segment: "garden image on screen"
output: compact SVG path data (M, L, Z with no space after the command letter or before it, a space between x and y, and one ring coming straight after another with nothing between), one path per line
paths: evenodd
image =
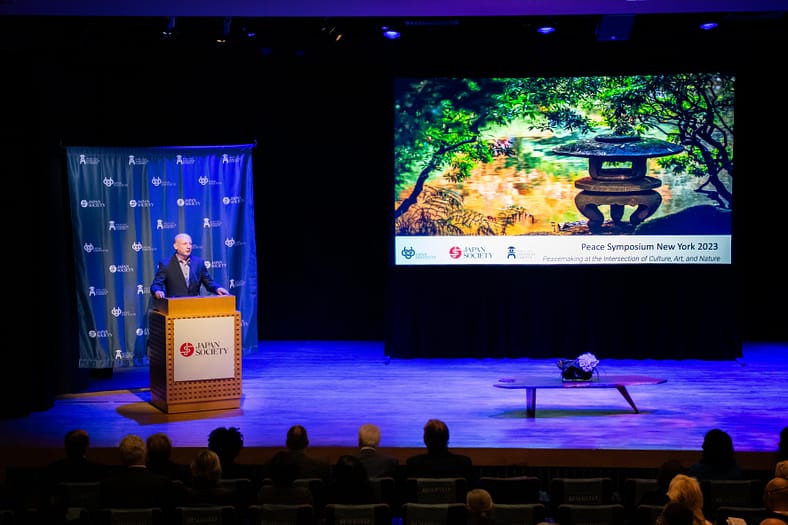
M394 88L394 166L393 263L398 266L422 265L731 264L731 260L734 124L734 75L700 72L656 75L486 78L396 78Z

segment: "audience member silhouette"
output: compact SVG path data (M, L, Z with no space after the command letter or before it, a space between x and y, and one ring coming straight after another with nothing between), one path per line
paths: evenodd
M265 474L270 483L264 483L258 493L257 499L259 504L286 504L290 505L305 504L313 505L314 501L311 491L305 487L293 485L298 475L298 465L294 456L289 450L280 450L274 454L265 466Z
M494 523L492 517L492 513L494 509L494 504L491 495L487 490L477 488L469 491L466 496L466 505L468 512L468 525L488 525Z
M668 495L670 502L677 502L685 505L690 508L694 516L693 525L712 525L705 517L703 511L704 501L700 483L696 478L683 474L677 474L669 484Z
M332 477L328 487L325 502L335 504L369 504L377 501L371 487L365 465L356 457L352 455L341 455L332 469Z
M423 429L423 440L426 447L426 452L412 456L406 459L406 477L415 478L446 478L457 477L466 479L470 488L474 487L476 480L471 458L467 456L453 453L448 449L449 437L449 429L445 422L438 419L429 419Z
M691 508L682 502L675 501L666 503L665 506L657 519L656 525L693 525L695 518L694 514Z
M208 439L208 448L219 456L223 479L249 479L254 487L259 487L260 481L257 468L253 465L241 463L238 460L244 445L244 440L243 435L238 427L218 427L210 432Z
M667 493L671 481L676 475L686 473L686 469L681 462L675 459L671 459L664 462L659 468L656 475L657 485L656 489L645 492L635 505L666 505L669 501Z
M783 479L788 479L788 460L784 460L777 463L775 467L774 477L785 478Z
M779 436L779 440L777 450L777 462L784 461L788 460L788 425L781 430Z
M47 481L52 484L62 482L85 482L100 481L108 474L110 467L105 464L87 459L87 455L90 444L90 438L88 432L83 429L73 429L66 433L64 439L64 450L65 456L48 464L46 470Z
M151 472L146 467L147 454L145 441L139 435L129 434L121 439L118 450L122 467L118 470L101 481L101 505L105 508L135 508L156 507L161 508L168 512L173 504L172 482L165 476Z
M702 455L699 461L690 466L687 472L689 476L694 477L700 481L707 480L733 480L742 479L742 472L735 458L733 443L731 436L723 430L715 428L706 433L702 447Z
M97 482L102 480L109 474L111 466L88 459L87 454L89 449L90 441L88 432L83 429L73 429L66 433L64 439L64 457L48 464L44 472L44 478L42 482L42 490L40 494L41 504L51 501L55 491L55 486L59 483L69 482L74 483Z
M760 525L784 525L788 524L788 479L782 478L774 478L766 484L764 491L764 505L768 512L764 519L761 521Z
M190 481L190 475L189 466L177 463L172 460L172 443L168 435L162 432L151 434L146 440L147 454L147 467L149 471L166 476L172 480L181 481L184 485L188 485Z
M386 477L397 478L399 465L399 460L395 457L383 453L378 449L381 439L381 433L379 427L374 424L364 424L359 427L358 434L358 442L359 450L354 454L364 465L370 478Z
M245 499L247 495L239 493L236 487L231 485L219 485L222 478L222 470L220 457L208 448L197 453L190 465L191 484L185 490L184 504L189 505L230 505L240 509L251 502Z
M302 425L295 425L289 428L286 438L286 447L291 453L297 464L297 478L301 479L310 478L319 478L327 485L330 480L331 466L328 461L310 456L307 451L309 443L307 431Z

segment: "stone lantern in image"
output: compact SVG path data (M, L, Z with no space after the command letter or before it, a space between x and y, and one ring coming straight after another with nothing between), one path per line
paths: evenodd
M610 209L610 216L615 225L621 225L625 206L636 206L629 218L629 223L633 226L640 224L657 210L662 200L660 194L654 190L662 185L660 180L647 175L647 158L674 155L684 151L683 147L666 141L650 138L642 138L636 135L600 135L591 139L581 140L556 147L552 151L558 155L585 157L589 159L589 176L575 181L575 187L581 190L575 197L575 203L579 211L589 219L588 226L592 232L599 232L605 219L598 206L608 205Z

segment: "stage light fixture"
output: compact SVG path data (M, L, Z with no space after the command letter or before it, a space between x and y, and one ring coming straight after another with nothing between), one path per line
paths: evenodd
M386 26L381 27L382 33L385 39L392 40L396 40L401 37L401 33L397 30L393 28Z
M554 33L556 31L556 27L551 24L545 24L540 26L539 26L536 31L541 34L545 35Z
M718 27L718 23L713 21L709 21L700 24L700 29L707 31L712 30Z
M255 37L256 37L256 31L252 28L245 24L244 23L241 27L241 32L246 38L251 39Z

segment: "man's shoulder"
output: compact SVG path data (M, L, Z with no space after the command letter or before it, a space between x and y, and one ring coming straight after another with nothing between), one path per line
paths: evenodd
M355 453L357 458L366 459L371 459L382 462L387 463L399 463L399 459L397 457L387 454L376 449L362 449Z
M423 462L428 459L428 455L425 453L420 453L406 458L406 464L410 464L419 463Z

